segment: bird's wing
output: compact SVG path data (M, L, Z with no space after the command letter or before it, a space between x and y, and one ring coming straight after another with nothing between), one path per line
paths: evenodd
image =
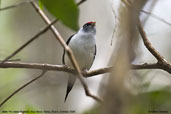
M65 50L64 48L63 56L62 61L64 65L65 63ZM71 35L68 39L66 43L68 45L71 39L74 35L75 34Z
M97 49L95 44L94 56L93 61L91 65L91 67L95 59ZM89 69L88 68L88 70L89 70Z
M96 54L96 50L97 52L96 44L95 47L94 57L93 61L94 61Z
M76 80L76 76L75 76L71 74L70 75L68 81L66 94L65 99L65 101L63 102L65 102L69 93L73 87L74 84ZM64 50L62 61L64 65L65 63L65 48ZM75 35L73 35L69 37L66 43L68 45L71 40L71 38Z

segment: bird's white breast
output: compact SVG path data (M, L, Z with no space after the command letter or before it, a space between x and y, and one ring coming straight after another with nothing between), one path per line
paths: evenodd
M69 43L69 46L73 52L74 55L78 63L80 68L81 68L81 70L89 69L90 68L92 64L94 59L95 49L95 35L91 34L86 34L82 33L84 34L77 34L73 36ZM66 64L72 66L72 65L69 59L68 60L68 56L65 56L65 58Z

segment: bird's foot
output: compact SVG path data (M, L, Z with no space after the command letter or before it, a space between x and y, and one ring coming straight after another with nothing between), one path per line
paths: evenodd
M86 69L82 71L83 76L84 75L88 73L86 72L89 70Z

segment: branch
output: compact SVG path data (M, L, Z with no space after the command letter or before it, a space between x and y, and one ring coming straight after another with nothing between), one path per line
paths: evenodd
M91 97L97 101L99 102L103 102L101 99L96 96L95 96L91 94L87 85L82 76L82 73L76 60L73 54L71 49L69 47L65 42L64 40L58 31L55 27L56 26L51 25L53 26L50 27L52 31L55 36L55 37L63 47L66 51L70 59L73 66L76 70L78 73L78 78L80 81L85 91L85 94L90 97ZM43 11L39 8L35 2L31 2L31 3L36 10L46 23L49 24L51 22ZM85 2L87 0L82 0L76 5L79 5Z
M7 62L3 64L0 64L0 68L18 68L35 69L39 70L54 71L62 71L70 73L75 73L77 72L73 69L64 65L54 65L50 64L36 63L29 63L13 62ZM107 73L110 73L113 68L114 67L108 67L104 68L100 68L95 70L88 71L84 71L82 72L84 76L84 77L89 78L87 77L92 77L96 75ZM145 64L140 64L138 65L132 64L131 67L132 70L136 70L149 69L161 69L161 66L157 63L143 63Z
M56 19L54 20L45 27L38 32L38 33L34 35L31 39L21 46L15 51L10 55L3 60L0 64L3 64L4 63L14 56L27 46L31 43L36 39L38 39L40 35L44 33L49 29L51 25L55 23L57 20Z
M130 65L132 71L133 70L137 70L152 69L161 69L161 67L156 63L143 63L145 64L141 64L137 65L133 64ZM83 73L84 77L89 78L87 77L92 77L97 75L106 73L110 73L114 66L112 67L110 67L102 68L90 71L84 72Z
M170 26L171 26L171 23L170 23L164 19L158 16L157 15L150 12L144 10L140 10L140 12L147 14L153 17L166 24ZM126 7L130 8L131 6L131 4L126 0L121 0L125 5Z
M171 26L171 23L170 23L164 19L158 16L157 15L150 12L144 11L146 10L141 10L141 12L149 15L153 17L154 18L155 18L164 23L170 26Z
M78 6L85 2L86 1L88 0L80 0L77 4Z
M12 97L24 88L32 83L38 79L42 77L43 77L46 72L47 71L42 71L42 73L38 76L30 81L26 83L16 90L11 94L4 100L0 103L0 107L1 107Z
M166 61L162 55L154 48L148 39L146 34L141 24L140 20L139 19L137 26L138 29L143 40L144 44L146 47L151 53L158 61L157 63L160 67L162 69L170 73L171 73L171 64L167 61Z

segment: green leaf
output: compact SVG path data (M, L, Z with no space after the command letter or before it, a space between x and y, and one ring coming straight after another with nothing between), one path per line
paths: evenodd
M78 17L79 11L77 6L74 1L75 0L40 0L42 3L47 9L47 10L51 13L56 17L62 21L65 25L74 30L78 30Z
M42 9L43 11L43 5L40 0L38 0L38 4L41 10Z

